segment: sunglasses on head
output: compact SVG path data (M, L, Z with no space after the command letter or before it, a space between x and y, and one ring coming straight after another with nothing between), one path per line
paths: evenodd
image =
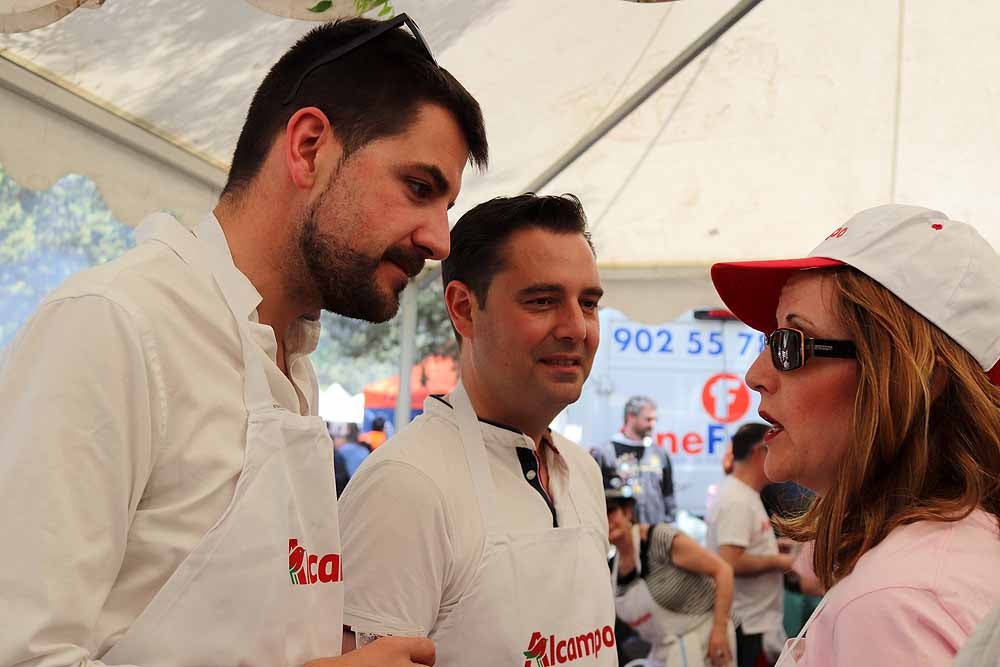
M426 56L433 64L438 65L427 43L416 24L406 13L402 13L392 19L382 22L371 30L355 38L317 61L302 73L283 102L284 106L292 102L306 78L316 70L332 62L357 49L385 33L398 27L405 25L409 30Z
M783 372L795 370L802 367L810 356L846 359L855 359L857 355L855 345L852 341L838 340L818 339L807 337L800 330L788 328L778 328L767 336L767 344L770 349L771 360L776 369Z

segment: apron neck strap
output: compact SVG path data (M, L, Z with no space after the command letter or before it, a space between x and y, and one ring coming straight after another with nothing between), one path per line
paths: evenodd
M460 434L474 489L478 500L484 528L484 535L496 532L499 523L497 517L495 484L489 466L485 444L482 434L482 428L461 380L451 393L450 397Z
M161 243L172 249L180 258L198 271L208 274L221 294L236 324L239 333L245 370L244 395L245 405L249 412L255 412L273 407L274 401L264 368L254 351L254 347L245 315L240 315L236 307L238 301L229 282L220 275L220 270L228 268L220 258L212 257L212 248L198 239L207 232L206 227L217 224L214 219L206 218L199 226L199 237L167 213L156 213L145 219L136 230L137 242L153 241ZM237 270L234 265L231 270Z
M460 381L450 395L475 490L478 497L483 519L483 525L491 532L500 526L497 513L496 490L489 464L482 432L482 426L463 385ZM566 496L572 508L563 507L559 513L561 527L566 528L582 525L582 521L576 499L587 495L587 491L581 475L569 474L569 492Z

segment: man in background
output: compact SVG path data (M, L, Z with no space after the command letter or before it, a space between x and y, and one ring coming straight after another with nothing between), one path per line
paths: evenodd
M326 422L327 430L331 437L333 444L333 454L334 474L336 493L338 499L345 489L350 477L347 471L347 463L341 452L341 445L343 441L338 434L337 429L332 423Z
M737 667L756 667L760 664L772 664L767 655L776 657L785 641L783 622L783 572L791 569L795 555L779 553L776 537L759 493L769 482L764 472L765 451L762 446L764 436L770 427L764 424L750 423L740 427L732 438L733 472L723 482L707 518L708 530L707 545L731 565L735 574L733 612L737 619Z
M386 421L382 416L373 418L370 430L364 433L359 436L359 442L364 443L373 451L379 447L386 440L387 436L385 431Z
M614 435L609 443L591 450L591 454L598 462L605 477L616 476L626 479L637 493L636 522L651 525L674 522L676 506L671 462L664 448L658 445L653 437L657 419L657 406L654 400L647 396L635 395L626 402L622 429Z
M366 444L359 441L359 429L357 423L347 423L341 427L338 436L340 442L338 449L342 456L346 464L346 471L348 478L353 477L358 468L371 452L371 447Z

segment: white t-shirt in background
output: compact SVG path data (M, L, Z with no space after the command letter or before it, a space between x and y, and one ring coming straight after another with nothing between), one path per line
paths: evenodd
M707 518L708 529L707 547L717 553L725 545L743 547L746 553L754 556L773 555L779 553L775 534L758 492L735 477L729 476L722 484ZM735 577L733 606L734 614L740 622L744 634L760 634L781 626L783 622L783 576L780 571L774 570L755 575Z

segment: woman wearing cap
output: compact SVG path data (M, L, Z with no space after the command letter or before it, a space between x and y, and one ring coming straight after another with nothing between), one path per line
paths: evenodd
M618 617L632 627L652 647L646 663L653 667L723 667L731 664L735 645L735 630L730 618L733 590L733 571L727 563L670 524L647 525L634 523L635 499L632 488L617 477L605 480L610 542L617 548L612 571L617 583L616 610Z
M1000 363L1000 256L972 227L923 208L891 205L863 211L834 232L804 260L716 264L712 270L714 284L728 307L744 322L768 334L768 347L747 373L747 384L761 394L760 415L773 425L766 438L766 474L774 481L793 480L817 492L817 500L803 516L781 523L785 533L801 541L814 540L813 569L829 592L797 639L788 642L778 665L941 665L949 662L979 621L1000 598Z

